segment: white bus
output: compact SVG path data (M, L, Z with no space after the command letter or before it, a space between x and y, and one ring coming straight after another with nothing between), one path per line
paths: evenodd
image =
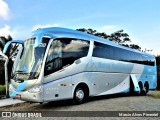
M11 83L9 89L10 97L20 99L25 101L38 102L42 103L42 102L62 100L63 99L73 99L77 103L83 103L90 96L96 96L112 94L119 93L137 92L141 94L146 94L149 89L155 89L157 85L157 75L155 57L152 55L121 46L108 40L97 37L89 34L74 30L63 28L43 28L45 29L40 29L33 32L30 38L24 41L24 47L18 54L14 63L11 79Z

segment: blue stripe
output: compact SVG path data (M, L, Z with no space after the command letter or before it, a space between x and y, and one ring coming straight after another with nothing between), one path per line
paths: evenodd
M16 90L11 93L10 96L11 97L17 96L15 95L23 91L27 85L28 81L24 81L23 83L19 83L19 84Z

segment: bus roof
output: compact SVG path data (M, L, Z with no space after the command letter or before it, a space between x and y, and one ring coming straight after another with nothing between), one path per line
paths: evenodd
M44 35L50 34L54 35L53 36L61 38L66 37L77 38L87 40L91 40L102 43L106 44L120 48L135 52L151 57L153 57L153 55L143 52L129 48L115 43L107 39L99 38L101 37L96 36L83 32L77 30L67 29L69 28L53 27L49 27L51 28L46 28L38 29L32 32L32 35L41 34L46 34Z

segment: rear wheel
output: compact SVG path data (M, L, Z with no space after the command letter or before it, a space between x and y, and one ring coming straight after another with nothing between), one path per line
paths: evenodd
M143 91L142 94L145 95L148 93L149 89L149 86L147 81L144 85Z

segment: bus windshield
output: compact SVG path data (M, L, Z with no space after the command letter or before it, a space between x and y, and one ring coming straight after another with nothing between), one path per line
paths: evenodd
M36 47L35 46L35 38L33 38L26 40L24 43L24 48L20 59L17 64L17 67L16 65L14 70L13 68L12 76L11 77L16 80L24 80L33 79L37 79L40 73L41 69L42 63L44 56L47 45L46 41L47 42L50 40L45 40L50 38L43 38L42 42L43 43ZM43 42L44 41L46 42Z

